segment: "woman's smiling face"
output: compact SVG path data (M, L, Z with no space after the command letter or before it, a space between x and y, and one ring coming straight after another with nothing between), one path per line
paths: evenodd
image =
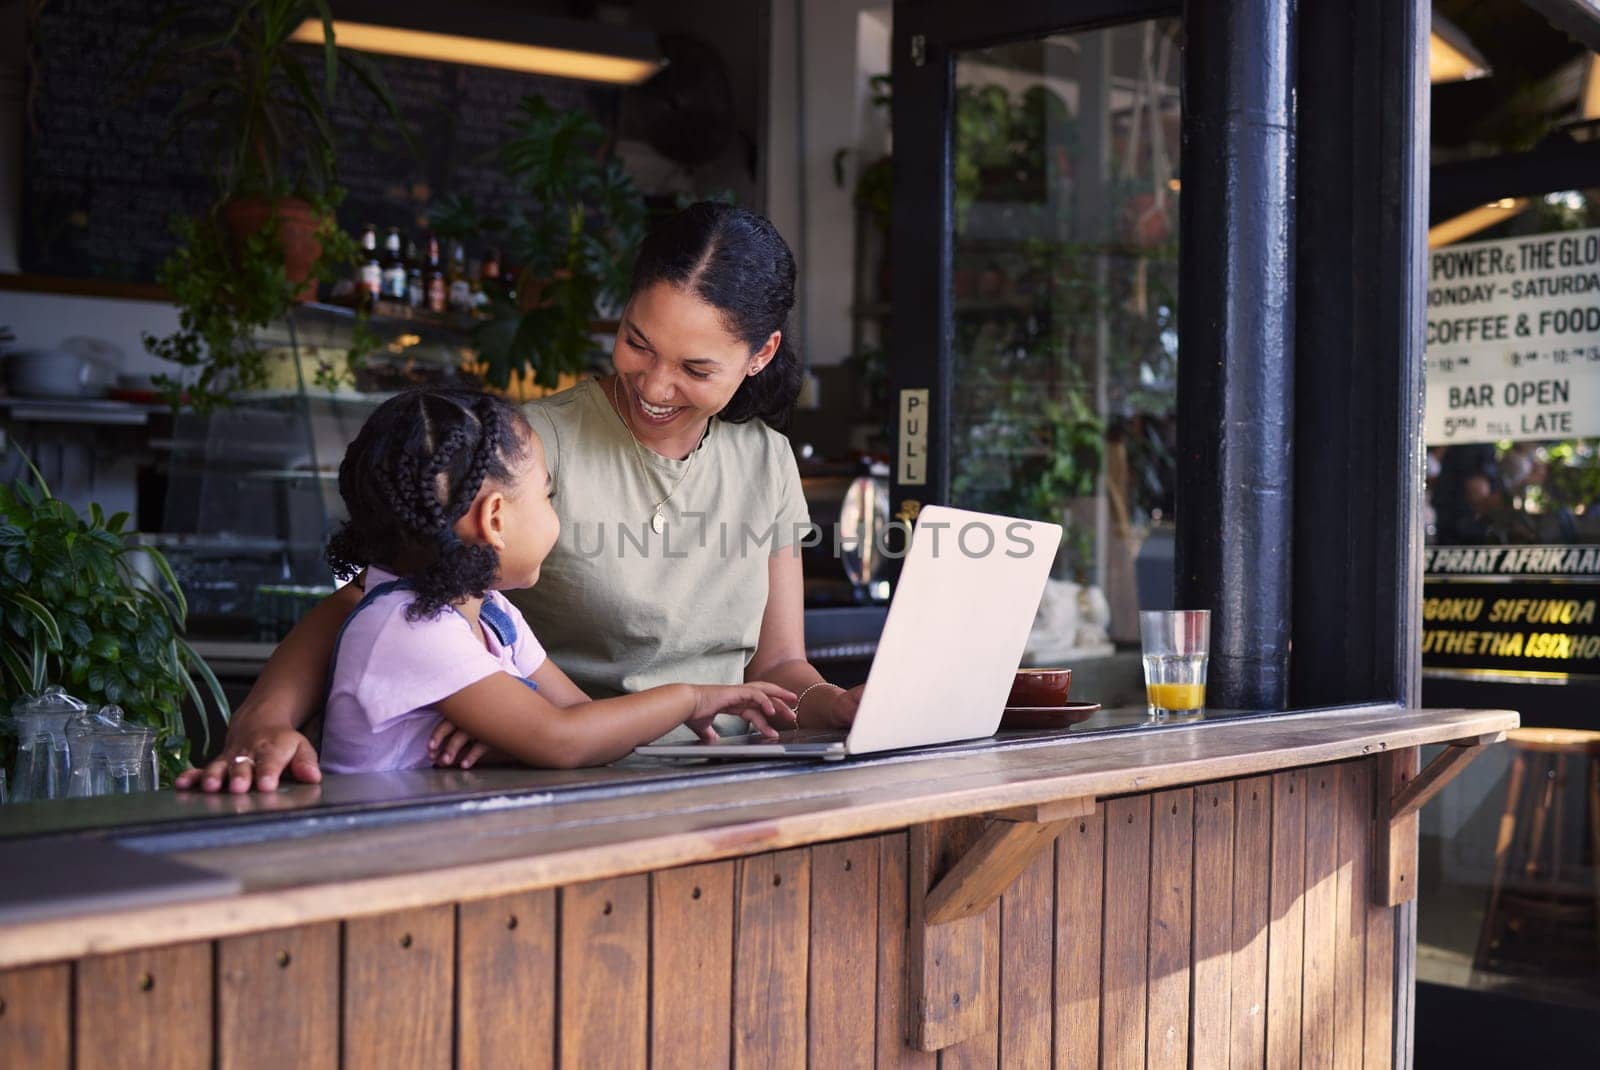
M775 331L753 355L744 341L729 331L719 310L688 291L660 281L634 294L623 314L612 354L620 385L614 402L639 441L666 456L683 457L696 446L710 418L725 408L745 378L764 367L776 351L782 336Z

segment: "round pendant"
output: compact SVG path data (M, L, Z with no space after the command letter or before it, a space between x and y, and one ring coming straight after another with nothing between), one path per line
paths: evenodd
M654 514L650 522L651 529L658 535L663 533L665 526L665 521L663 513L658 509Z

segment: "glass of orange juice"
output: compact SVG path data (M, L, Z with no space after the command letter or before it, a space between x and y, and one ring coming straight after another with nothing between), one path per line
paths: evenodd
M1176 610L1172 611L1147 611L1139 613L1148 713L1152 718L1161 719L1174 714L1192 715L1203 713L1209 644L1209 610Z

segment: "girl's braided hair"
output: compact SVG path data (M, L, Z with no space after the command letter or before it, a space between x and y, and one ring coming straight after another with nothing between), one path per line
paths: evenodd
M332 572L345 579L369 565L377 565L408 577L417 595L407 614L411 621L436 617L444 607L466 597L480 597L495 584L499 558L491 546L463 544L453 527L473 504L486 478L510 483L512 464L525 453L524 417L505 400L476 390L451 387L427 387L407 391L383 403L371 415L347 450L339 470L339 488L350 517L329 540L325 556Z

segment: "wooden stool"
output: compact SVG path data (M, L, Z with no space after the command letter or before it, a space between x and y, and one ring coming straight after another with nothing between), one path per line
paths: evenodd
M1522 728L1507 732L1506 743L1512 750L1512 765L1495 847L1495 867L1473 966L1474 981L1480 972L1497 974L1536 973L1591 977L1600 961L1600 732L1568 729ZM1587 885L1562 881L1562 865L1583 865L1584 846L1580 841L1573 858L1566 858L1564 839L1564 789L1570 759L1585 760L1587 834L1591 880Z

